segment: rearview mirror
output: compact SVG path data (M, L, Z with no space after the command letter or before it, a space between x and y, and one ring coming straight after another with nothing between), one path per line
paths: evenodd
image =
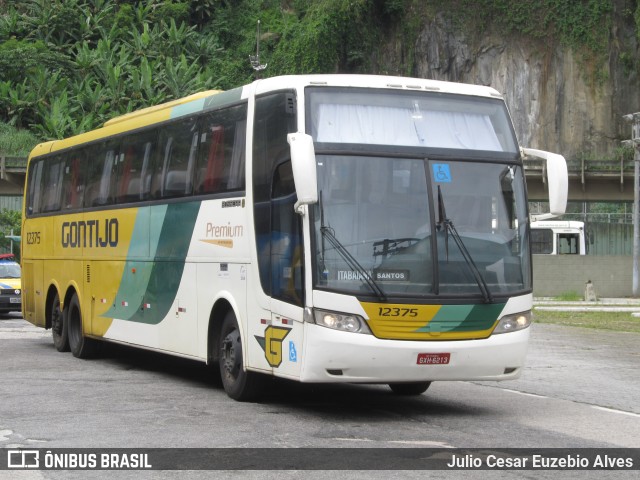
M288 134L287 140L290 145L293 175L296 192L298 200L295 205L296 212L301 213L300 206L305 205L317 204L318 198L316 163L313 138L309 135L300 132Z
M523 156L533 157L546 160L547 183L549 196L550 217L558 216L565 213L568 195L568 176L567 167L565 159L562 155L544 151L527 148L522 148Z

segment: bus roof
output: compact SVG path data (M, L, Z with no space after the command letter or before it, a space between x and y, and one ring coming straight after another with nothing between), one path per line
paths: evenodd
M562 229L573 228L580 229L584 228L584 222L580 221L561 221L563 220L551 221L548 220L544 221L535 221L530 224L532 228L564 228Z
M208 90L175 100L153 106L115 117L106 122L103 127L68 138L46 142L36 146L30 154L29 158L65 149L73 146L90 142L128 131L168 120L172 117L172 113L177 107L193 105L197 102L201 109L204 104L204 100L224 92L220 90Z
M337 74L316 74L314 75L296 75L272 77L254 82L256 87L256 93L264 93L275 89L288 87L323 86L336 86L418 91L426 91L498 98L502 99L503 95L493 88L486 86L417 78L375 75Z
M242 97L245 88L257 94L288 88L302 89L308 86L323 86L352 87L415 91L426 91L497 98L502 99L502 95L491 87L417 78L371 75L320 74L318 75L295 75L272 77L256 81L252 84L228 91L212 90L205 91L115 117L106 122L103 127L65 139L46 142L36 146L30 154L30 158L69 148L77 145L91 142L132 130L165 121L175 117L201 111L213 97L225 97L211 103L238 101Z

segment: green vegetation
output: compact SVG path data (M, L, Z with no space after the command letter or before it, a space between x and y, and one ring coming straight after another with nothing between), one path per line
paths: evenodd
M579 292L572 291L568 291L560 294L553 299L560 302L567 301L578 301L583 300L583 296L578 293Z
M597 329L622 332L629 332L640 333L640 318L633 317L630 312L577 312L565 311L561 312L553 311L543 311L534 309L534 322L538 323Z
M27 0L12 2L0 0L0 123L31 131L40 139L60 138L94 128L116 115L209 88L229 89L251 81L255 76L247 57L255 53L257 20L261 22L261 62L270 65L263 75L343 72L412 74L413 49L422 25L439 13L465 23L467 32L493 32L500 35L518 35L537 40L546 46L559 41L595 60L594 65L607 53L614 0L529 0L518 2L503 0L475 0L471 9L468 2L460 0L57 0ZM393 42L402 42L402 59L392 59L385 53ZM627 17L640 25L639 7ZM624 58L625 68L633 70L634 58Z
M9 124L0 123L0 151L3 155L21 157L26 157L30 151L39 141L38 137L29 131L24 129L17 129Z
M252 81L254 73L248 61L249 55L255 53L257 20L262 22L261 52L269 65L268 74L350 71L366 71L366 59L376 40L376 23L387 13L397 14L404 1L332 0L313 1L241 0L156 0L144 1L90 0L26 0L22 2L0 2L0 122L31 130L41 139L52 139L75 134L94 128L113 116L210 88L228 89Z
M522 35L543 40L548 44L559 42L575 49L588 49L593 53L604 54L608 48L608 41L612 20L613 0L531 0L520 2L513 2L509 0L475 0L477 7L466 12L466 19L482 24L486 28L490 27L499 32Z
M11 241L6 235L11 235L11 231L16 236L20 236L21 228L21 212L11 210L3 209L0 213L0 252L9 252ZM13 253L16 255L16 259L20 260L20 243L14 243Z

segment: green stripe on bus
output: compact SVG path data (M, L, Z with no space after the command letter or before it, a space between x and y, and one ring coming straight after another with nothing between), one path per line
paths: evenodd
M171 109L170 118L174 119L184 116L196 114L210 109L222 107L228 104L237 103L241 98L242 92L242 88L238 88L231 90L222 92L203 98L199 99L180 105L175 106Z
M490 329L504 308L504 302L499 304L481 305L443 305L429 323L415 332L456 332L479 331Z
M231 90L225 91L215 95L213 95L204 99L205 101L204 105L203 110L209 110L207 109L217 108L229 104L237 103L241 100L243 88L239 87Z
M114 305L104 316L148 324L158 324L164 319L175 300L184 269L185 263L201 202L188 202L155 207L151 207L151 221L148 228L136 222L132 241L144 239L142 231L146 230L150 240L150 247L154 260L150 262L127 260Z

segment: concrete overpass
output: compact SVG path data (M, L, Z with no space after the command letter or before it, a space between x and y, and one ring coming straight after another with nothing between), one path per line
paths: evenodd
M596 202L609 201L618 202L634 200L634 160L577 160L567 161L569 180L569 201L591 201ZM530 201L544 201L548 200L545 165L542 160L525 160L525 172L529 197Z
M569 201L613 201L617 202L626 201L633 201L634 191L633 187L634 165L633 160L586 160L568 161L569 179ZM24 182L26 174L26 158L0 156L0 195L7 196L22 196ZM546 201L548 197L545 181L546 177L545 166L543 160L525 160L525 171L529 196L530 201Z
M24 184L26 173L27 158L18 157L0 156L0 195L7 196L21 196L23 193Z

